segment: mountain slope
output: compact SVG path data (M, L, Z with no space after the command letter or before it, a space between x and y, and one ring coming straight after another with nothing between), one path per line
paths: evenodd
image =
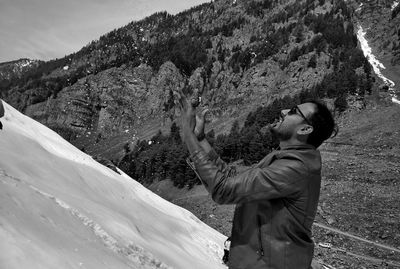
M21 111L54 129L76 145L83 147L90 153L104 154L103 156L113 159L123 152L123 146L126 142L133 144L139 139L151 137L160 129L166 132L175 119L174 90L185 88L187 93L200 92L204 105L208 105L212 114L210 126L218 133L226 131L231 126L221 126L229 119L235 118L244 119L248 113L260 105L267 105L277 98L287 95L293 95L306 90L315 91L323 97L336 98L341 95L368 92L372 86L372 77L365 58L358 47L351 15L352 11L343 0L325 1L286 1L258 0L244 1L218 0L198 6L174 16L162 12L112 31L69 56L44 63L21 79L12 81L8 87L0 87L1 97ZM113 141L117 152L104 152L109 141ZM120 143L114 143L116 135Z
M81 152L51 130L21 114L5 103L5 116L1 119L4 127L0 132L0 203L0 232L2 240L0 244L0 268L200 268L224 268L220 261L224 236L202 223L190 213L160 198L124 174L120 175L94 161L91 157Z

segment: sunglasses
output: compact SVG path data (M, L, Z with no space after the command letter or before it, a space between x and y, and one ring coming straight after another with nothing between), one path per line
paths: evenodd
M305 121L308 125L312 126L312 124L310 122L301 111L298 107L297 105L293 107L288 111L288 113L286 114L290 115L294 115L296 114L301 116Z

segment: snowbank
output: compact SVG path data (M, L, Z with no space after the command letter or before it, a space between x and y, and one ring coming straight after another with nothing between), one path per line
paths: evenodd
M120 175L94 161L91 157L83 153L63 139L59 135L4 103L5 115L1 120L4 127L0 134L0 268L167 268L214 268L227 268L219 261L223 253L222 247L225 237L200 221L191 213L164 200L151 192L125 174Z

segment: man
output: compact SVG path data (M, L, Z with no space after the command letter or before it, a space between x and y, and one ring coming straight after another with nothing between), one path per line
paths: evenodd
M313 257L314 245L312 240L311 229L316 213L320 190L321 176L321 160L320 153L316 149L322 142L330 137L335 129L335 125L332 115L325 105L317 102L309 102L298 105L289 110L282 110L280 120L269 127L279 140L281 148L269 154L255 166L240 173L222 161L204 137L204 112L196 118L196 105L182 97L180 102L183 139L191 155L191 159L196 173L212 196L213 200L220 204L236 204L231 237L231 242L228 266L232 269L309 269Z

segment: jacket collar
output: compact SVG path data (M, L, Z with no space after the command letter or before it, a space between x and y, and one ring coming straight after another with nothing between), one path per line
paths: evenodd
M306 149L310 149L314 150L317 149L313 146L308 144L296 144L292 145L287 145L282 147L278 147L278 150L289 150L293 149L295 150Z

